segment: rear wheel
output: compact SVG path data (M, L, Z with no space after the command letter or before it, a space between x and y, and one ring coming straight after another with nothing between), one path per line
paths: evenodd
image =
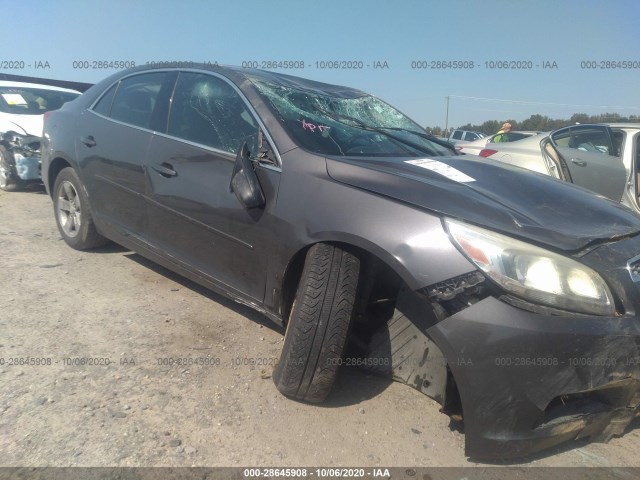
M16 191L20 186L20 182L13 171L14 169L12 165L12 155L4 146L0 145L0 189L9 192Z
M109 241L98 233L93 222L87 197L77 174L72 168L68 167L60 171L55 182L53 192L54 208L59 231L66 243L73 248L79 250L84 250L98 247L105 244Z
M352 318L360 271L360 262L356 256L338 247L321 243L311 247L307 254L304 268L298 288L285 335L284 343L280 359L274 370L273 379L279 391L285 395L301 400L312 402L320 402L324 400L332 388L344 350Z

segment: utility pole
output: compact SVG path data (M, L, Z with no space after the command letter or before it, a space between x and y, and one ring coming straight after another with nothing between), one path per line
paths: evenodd
M445 131L445 136L448 135L448 126L449 108L449 103L450 97L448 96L446 96L446 112Z

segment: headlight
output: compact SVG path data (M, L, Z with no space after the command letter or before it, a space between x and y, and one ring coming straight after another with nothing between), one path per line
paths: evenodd
M571 259L526 243L491 231L450 219L445 219L448 230L454 242L478 268L506 290L525 299L561 309L584 313L602 315L612 315L615 310L611 294L604 280L592 269Z

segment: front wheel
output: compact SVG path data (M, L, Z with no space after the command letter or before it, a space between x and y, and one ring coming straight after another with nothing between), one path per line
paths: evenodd
M65 242L71 247L78 250L85 250L98 247L109 242L97 232L91 214L88 200L78 176L73 168L67 167L60 172L55 181L53 192L54 209L58 228Z
M8 192L12 192L18 190L20 186L20 181L14 173L12 163L12 155L4 146L0 145L0 189Z
M353 313L360 271L360 262L356 256L336 246L320 243L311 247L307 254L301 280L299 284L285 335L284 343L280 359L274 370L273 379L279 391L285 395L309 402L320 402L324 400L333 386L346 344Z

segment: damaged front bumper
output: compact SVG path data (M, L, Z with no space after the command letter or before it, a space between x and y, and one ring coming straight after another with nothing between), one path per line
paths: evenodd
M509 296L488 282L480 272L474 271L413 292L402 290L396 299L393 314L365 343L364 350L374 366L368 369L412 386L440 403L443 411L456 421L464 419L467 456L482 459L503 459L526 456L570 440L585 438L602 443L623 432L640 413L640 275L640 236L588 248L588 252L574 257L601 274L613 292L616 311L612 316L585 315L546 307Z
M640 413L640 277L635 274L633 263L640 252L640 237L636 237L597 246L578 258L601 274L614 292L617 314L609 317L556 311L507 297L489 296L428 327L425 332L439 347L455 380L461 400L464 419L467 456L492 459L524 456L573 439L586 438L604 443L614 436L621 435Z
M637 317L561 317L524 311L494 298L489 297L431 327L427 332L443 352L460 393L464 417L467 456L481 458L506 458L522 456L548 448L568 440L587 437L594 441L608 441L613 435L620 435L639 413L640 395L640 330Z
M3 135L3 144L7 150L12 155L7 159L10 172L5 172L23 182L38 181L41 179L41 154L40 156L41 137L29 135L24 135L14 132L8 132Z

